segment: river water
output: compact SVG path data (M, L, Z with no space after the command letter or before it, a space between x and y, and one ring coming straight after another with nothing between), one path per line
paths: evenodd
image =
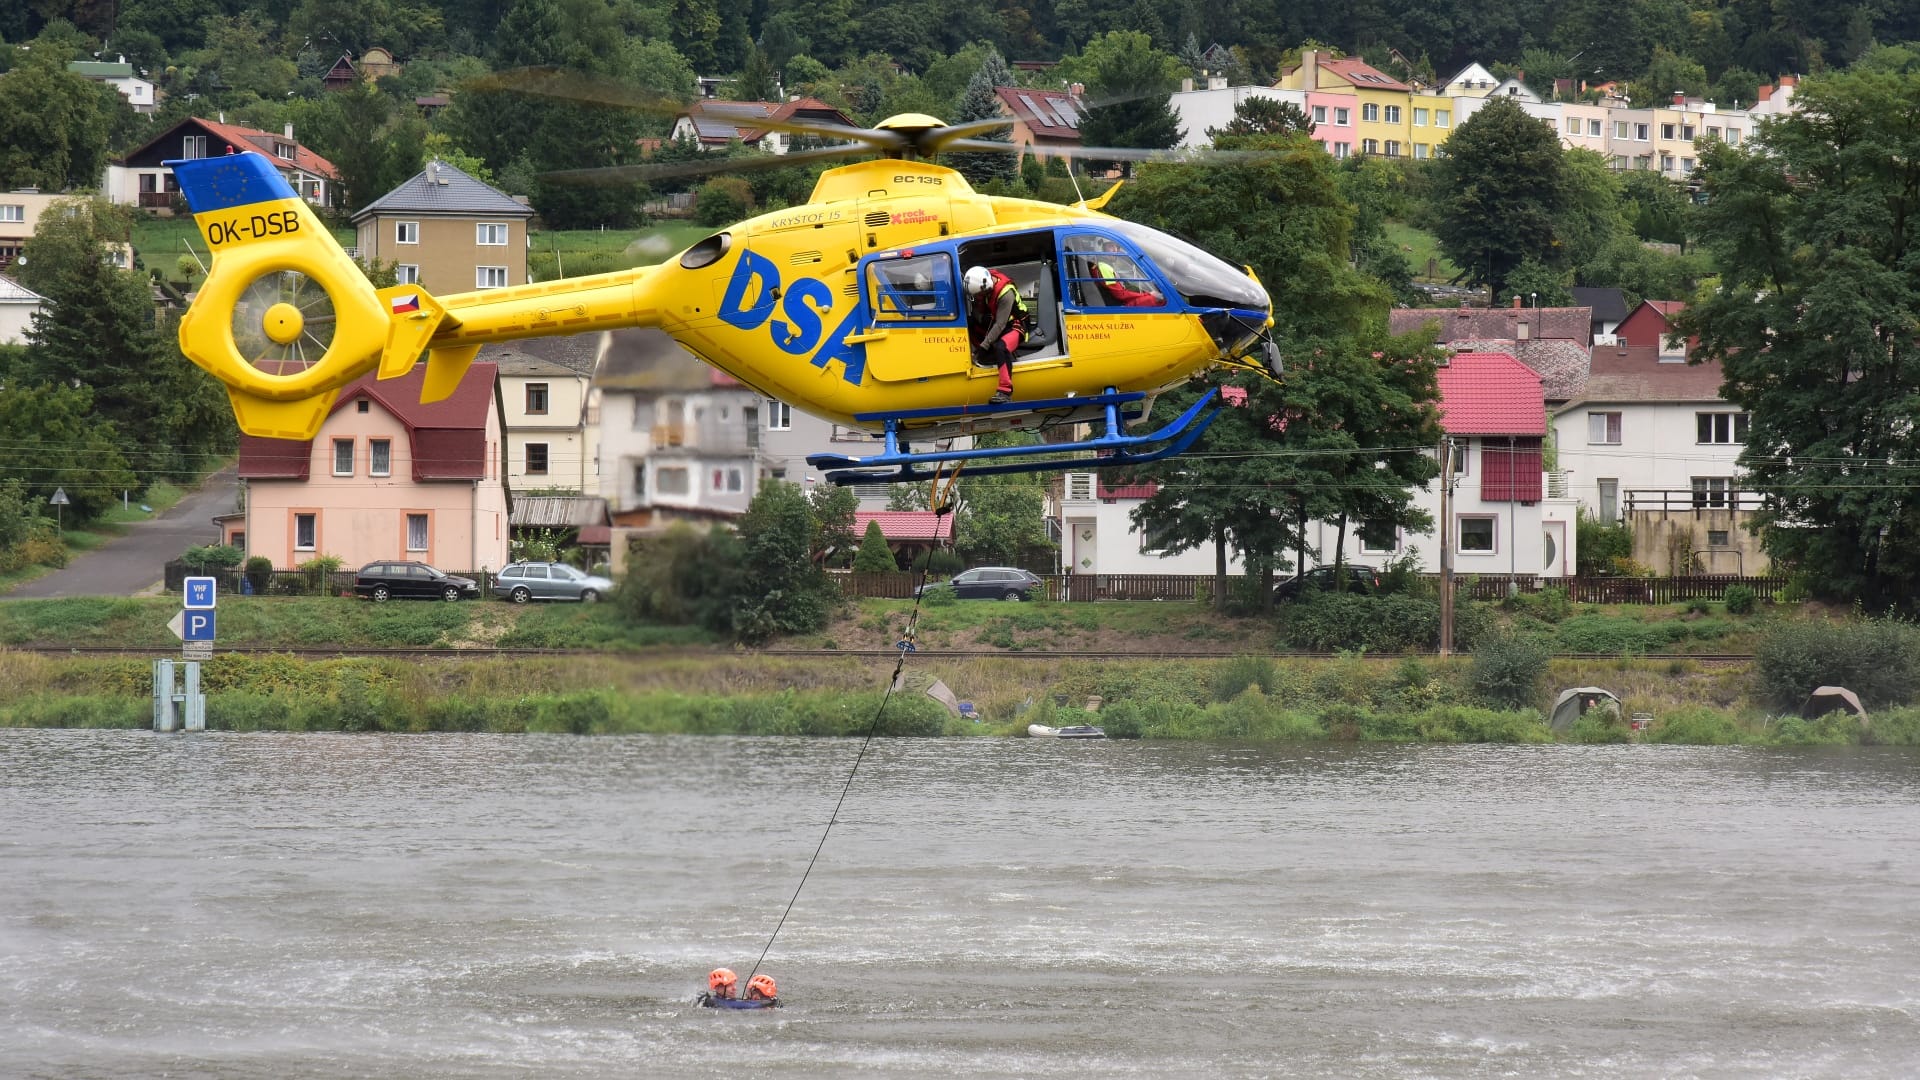
M821 856L766 959L787 1008L731 1014L689 1007L712 965L751 969L805 870L860 745L858 740L0 731L0 1077L841 1077L1911 1077L1920 1070L1920 754L1891 750L1802 751L1653 747L1288 747L989 739L878 741L869 750Z

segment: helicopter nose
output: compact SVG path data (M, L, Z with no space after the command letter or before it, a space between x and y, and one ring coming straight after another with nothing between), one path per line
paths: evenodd
M1203 311L1200 316L1203 327L1225 356L1237 356L1242 354L1264 335L1269 318L1268 312L1236 308L1216 308Z

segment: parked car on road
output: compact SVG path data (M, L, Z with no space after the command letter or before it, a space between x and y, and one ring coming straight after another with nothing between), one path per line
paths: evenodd
M356 594L380 603L390 599L440 599L451 602L481 596L478 583L470 578L448 574L431 566L417 562L374 562L363 567L357 572L354 589Z
M963 571L946 582L918 587L916 597L933 588L951 588L957 597L963 599L996 599L1014 601L1030 600L1033 589L1044 589L1043 581L1036 575L1024 569L1004 567L978 567Z
M587 574L567 564L551 562L516 562L502 569L495 579L491 590L493 594L518 604L538 600L578 601L592 603L609 595L615 584L608 578Z
M1309 586L1315 591L1325 593L1335 592L1372 593L1380 587L1379 573L1371 568L1350 565L1344 568L1345 583L1342 589L1334 566L1316 567L1305 574L1280 582L1274 589L1274 600L1285 602L1297 599Z

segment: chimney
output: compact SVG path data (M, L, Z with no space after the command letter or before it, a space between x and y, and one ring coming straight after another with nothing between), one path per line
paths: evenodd
M224 110L217 111L218 122L224 125L226 122Z
M1068 89L1069 93L1076 101L1084 96L1085 90L1084 83L1076 82L1070 85Z
M1686 96L1684 91L1675 90L1672 95L1672 104L1677 107L1686 105Z
M1191 78L1182 78L1180 88L1182 92L1192 92L1194 89L1194 80Z
M294 127L291 122L287 122L284 126L283 133L285 139L290 142L294 141Z
M1517 311L1521 308L1521 297L1516 294L1512 299L1511 308Z
M1227 78L1223 76L1209 76L1206 81L1208 90L1220 90L1227 88Z

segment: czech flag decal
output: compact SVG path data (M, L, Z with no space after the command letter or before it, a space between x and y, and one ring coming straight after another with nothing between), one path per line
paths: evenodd
M420 310L420 296L416 293L393 297L391 303L393 313L397 314L416 311Z

